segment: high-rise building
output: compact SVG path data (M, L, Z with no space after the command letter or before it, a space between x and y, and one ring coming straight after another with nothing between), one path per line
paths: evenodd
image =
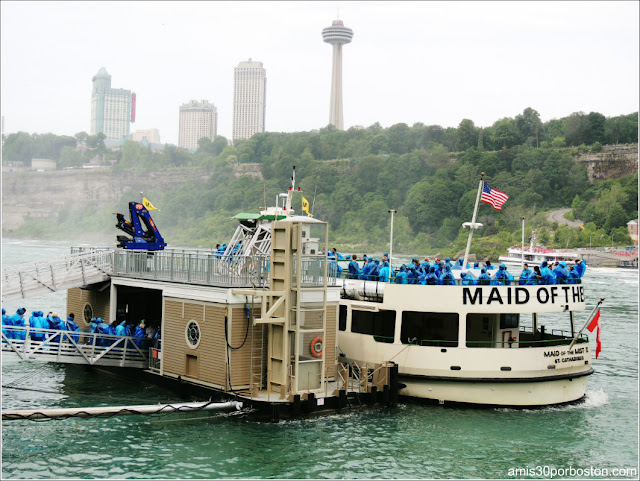
M266 91L266 71L263 67L262 62L253 61L250 57L247 62L240 62L234 71L234 96L232 141L249 138L257 133L265 131Z
M136 94L127 89L111 89L111 76L103 66L92 79L93 84L91 106L91 116L90 135L104 133L107 140L120 140L128 138L130 131L130 123L135 121L135 114Z
M332 22L332 26L323 29L322 33L323 41L332 44L333 48L332 71L330 108L330 118L329 123L333 125L339 130L344 130L342 91L342 45L350 43L353 37L353 30L344 26L342 20L337 19Z
M217 133L217 108L206 100L199 102L195 100L191 101L180 106L179 113L179 136L178 147L194 150L198 149L198 140L205 137L213 141Z

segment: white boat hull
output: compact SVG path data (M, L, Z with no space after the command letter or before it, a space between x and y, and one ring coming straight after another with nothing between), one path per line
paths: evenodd
M453 402L485 405L530 407L569 403L579 400L584 397L587 383L587 376L569 379L563 379L540 382L477 382L424 380L399 376L399 382L407 386L399 390L399 395L418 398L435 400L441 403Z

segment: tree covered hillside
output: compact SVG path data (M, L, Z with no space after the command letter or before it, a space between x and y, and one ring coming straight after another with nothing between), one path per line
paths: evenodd
M529 108L514 118L502 118L488 128L479 128L466 118L456 129L433 126L397 124L385 129L376 124L366 128L355 127L341 132L330 126L317 131L293 133L263 133L229 147L225 138L201 139L199 151L192 153L166 145L163 152L154 152L134 142L127 142L121 151L110 154L118 160L113 169L144 171L188 166L204 169L211 174L207 182L193 182L172 190L145 193L160 210L153 215L170 244L210 246L228 240L236 224L230 217L241 211L257 211L266 205L274 205L276 195L288 187L292 169L295 164L298 184L312 206L314 216L329 222L332 242L351 251L385 250L388 246L391 208L398 211L394 220L394 251L411 253L439 250L453 255L464 248L467 234L461 227L462 222L470 222L481 172L486 173L485 182L510 196L501 213L482 203L478 220L486 226L475 235L473 251L483 256L496 256L520 239L521 215L527 219L527 237L535 227L539 239L548 246L565 247L608 245L613 234L617 244L630 243L625 223L637 217L637 175L589 185L585 167L574 159L580 151L599 151L603 145L618 142L637 143L637 113L607 119L599 113L576 113L566 118L542 123L537 112ZM572 207L574 217L586 221L583 230L547 223L545 212L562 207ZM247 176L234 177L233 166L249 162L262 172L263 181ZM301 195L294 195L294 208L300 213ZM19 234L35 228L37 221L27 223ZM122 199L123 204L138 197L131 191L131 198ZM58 219L59 230L65 219Z

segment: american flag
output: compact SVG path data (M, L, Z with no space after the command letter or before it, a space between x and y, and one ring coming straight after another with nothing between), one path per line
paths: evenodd
M481 201L487 203L491 204L496 210L501 210L501 206L508 200L509 196L502 192L492 188L486 183L484 183L483 190L481 197Z

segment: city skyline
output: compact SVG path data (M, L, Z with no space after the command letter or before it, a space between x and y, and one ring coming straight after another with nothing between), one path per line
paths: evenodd
M638 2L342 2L338 4L323 2L1 2L1 38L2 114L5 118L5 135L18 131L68 135L87 130L87 99L91 93L87 81L104 65L119 85L137 92L136 129L158 128L164 142L178 144L178 107L188 98L214 98L219 116L218 134L232 139L233 67L246 58L260 59L269 70L269 105L266 122L268 132L307 131L326 127L331 61L320 33L340 12L339 18L357 31L357 42L350 44L343 70L345 129L379 122L384 128L400 122L455 127L465 118L484 128L504 117L513 117L529 106L537 110L544 121L582 111L614 116L634 112L638 106ZM131 36L112 36L112 25L133 33L147 46L142 50L132 44Z

